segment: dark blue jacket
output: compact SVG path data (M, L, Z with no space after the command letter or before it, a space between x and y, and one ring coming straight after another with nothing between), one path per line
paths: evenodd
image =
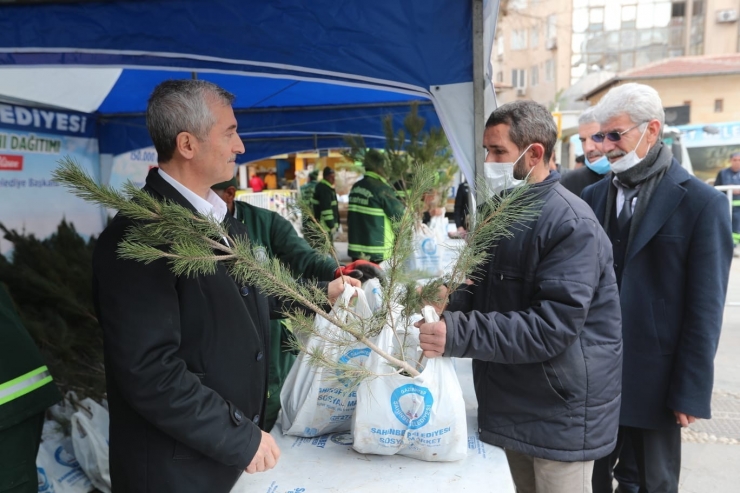
M701 418L710 418L710 404L713 381L713 361L719 339L733 247L727 197L689 174L674 160L656 188L625 256L620 292L622 313L624 349L622 404L620 421L621 425L651 429L664 429L676 426L673 410ZM600 222L604 222L608 187L613 186L611 176L585 189L582 196L593 209Z
M515 229L511 238L501 240L491 251L493 257L483 268L483 278L466 292L457 291L449 311L442 313L448 329L445 355L473 357L475 387L479 405L479 432L482 441L533 456L557 461L588 461L606 456L615 446L618 425L622 352L619 303L610 242L587 204L561 186L553 172L547 180L532 187L544 204L538 219Z

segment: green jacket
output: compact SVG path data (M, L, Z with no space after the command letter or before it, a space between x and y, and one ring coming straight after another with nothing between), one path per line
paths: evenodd
M332 281L337 267L331 259L320 254L311 248L296 232L290 222L274 212L239 201L234 201L236 218L246 226L251 244L264 248L266 256L278 258L290 269L293 276L322 281ZM295 359L295 355L285 350L285 344L290 336L290 328L287 320L271 320L271 332L267 404L264 426L268 431L275 422L280 406L280 391Z
M372 261L379 262L388 258L395 236L392 229L392 221L400 218L404 212L404 205L397 197L395 191L384 178L373 172L368 171L362 179L354 184L349 195L348 218L348 253L353 259L360 258L368 258Z
M62 396L54 383L37 347L22 323L11 298L4 286L0 284L0 431L7 429L37 414L44 412L47 408L61 400Z
M300 191L302 199L307 200L311 200L313 196L314 191L316 187L317 183L316 181L311 181L301 186Z
M339 215L337 197L334 187L327 181L322 179L315 187L312 200L314 216L327 231L332 231L339 227Z

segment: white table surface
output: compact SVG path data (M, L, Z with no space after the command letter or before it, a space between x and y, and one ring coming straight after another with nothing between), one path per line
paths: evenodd
M473 389L471 361L467 359L455 359L456 368L465 399L468 425L468 455L466 459L454 462L425 462L401 456L382 456L356 453L351 446L352 437L351 432L331 434L314 438L301 438L283 435L277 424L271 433L281 450L281 457L276 467L268 472L250 475L243 474L233 489L231 493L285 493L346 492L417 491L425 493L438 492L468 492L511 493L515 491L504 452L500 448L479 442L477 431L477 404Z

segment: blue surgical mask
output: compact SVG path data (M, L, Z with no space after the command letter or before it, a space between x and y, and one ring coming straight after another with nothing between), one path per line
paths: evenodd
M585 157L585 165L590 169L596 173L600 175L604 175L609 172L611 168L608 160L606 156L602 156L601 158L592 163Z

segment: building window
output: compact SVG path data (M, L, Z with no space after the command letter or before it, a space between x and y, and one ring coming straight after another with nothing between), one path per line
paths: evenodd
M525 50L527 47L527 33L528 35L526 28L521 30L516 30L512 31L511 44L511 50Z
M512 69L512 87L517 88L522 88L526 87L526 75L525 70L521 69Z
M539 42L539 28L537 27L532 27L531 29L530 42L531 48L536 49L538 48Z
M556 14L552 14L547 17L546 32L546 40L556 39Z
M530 76L530 82L533 87L538 85L539 81L539 67L537 66L533 66L531 67Z
M508 8L512 10L520 11L526 9L528 4L527 0L509 0L508 4Z
M505 49L504 40L503 34L497 38L497 54L499 58L503 57Z
M723 99L716 99L714 103L714 111L715 113L719 113L723 112Z
M496 77L496 82L503 83L504 79L503 71L498 71Z
M554 60L550 59L545 62L545 81L547 82L551 82L554 80L555 74Z
M672 4L672 8L671 17L674 18L683 18L685 15L685 9L686 5L685 2L677 2Z

